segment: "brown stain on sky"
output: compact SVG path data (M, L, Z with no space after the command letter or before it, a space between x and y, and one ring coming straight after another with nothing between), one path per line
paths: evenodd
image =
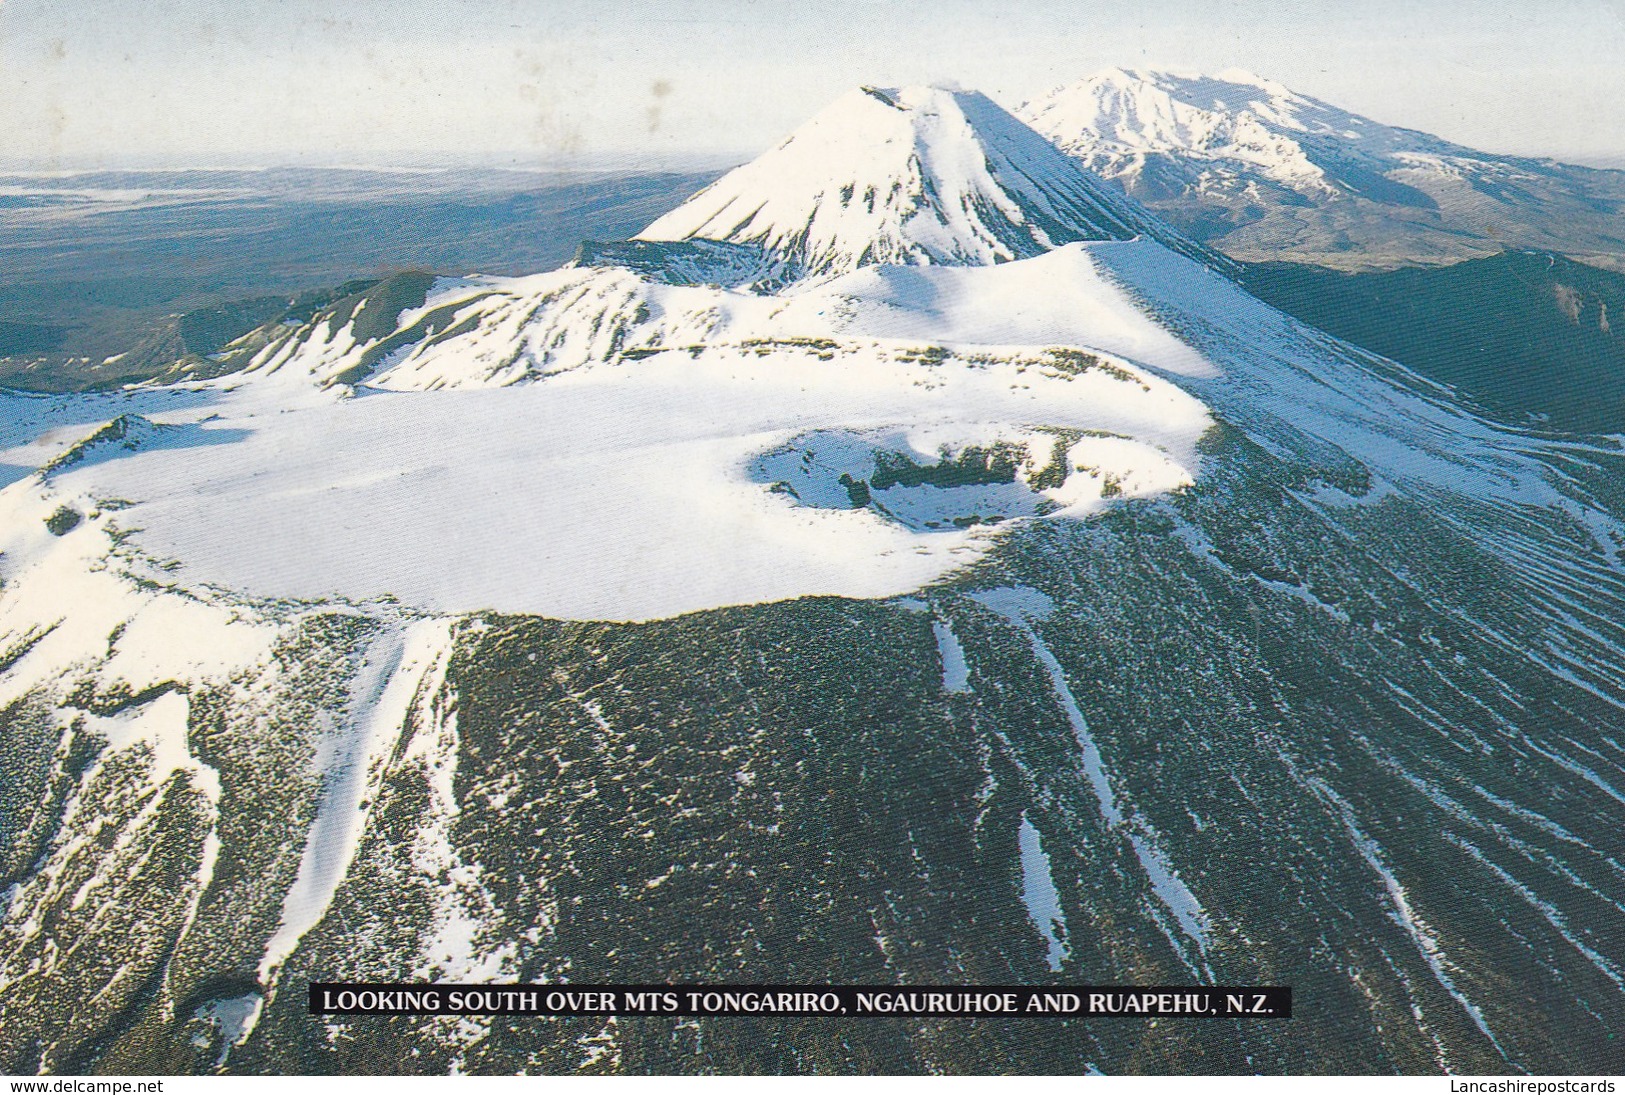
M650 90L654 100L647 109L648 125L648 132L652 134L658 131L661 121L661 101L671 94L672 86L669 80L663 79L657 79L651 85Z
M585 136L567 111L558 110L555 100L562 97L548 90L554 72L537 44L526 44L513 47L513 60L524 80L517 85L517 96L521 101L534 108L534 123L529 136L534 152L547 157L579 155L587 146Z

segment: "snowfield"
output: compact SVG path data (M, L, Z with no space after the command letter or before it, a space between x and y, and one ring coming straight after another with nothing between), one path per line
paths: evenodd
M143 552L175 562L170 579L276 599L370 599L388 595L435 613L492 609L580 619L639 619L810 594L882 597L914 590L988 549L998 525L952 518L1035 516L1038 507L1076 517L1099 507L1108 475L1126 495L1189 483L1196 470L1195 444L1210 422L1202 405L1148 370L1153 363L1175 373L1206 369L1194 354L1131 308L1120 291L1096 275L1071 279L1072 319L1036 288L1070 271L1094 270L1083 244L1060 254L994 268L916 271L925 277L901 279L863 275L786 300L709 290L719 315L715 346L691 343L688 329L670 341L700 347L577 367L537 383L483 390L375 392L289 404L283 393L294 374L315 391L314 375L295 366L209 388L209 404L153 417L157 421L191 420L194 444L116 449L119 459L86 460L50 474L52 486L87 512L109 498L125 507L68 535L99 536L106 521L130 531ZM1071 463L1042 506L977 503L922 485L903 520L841 498L810 506L760 474L760 459L815 431L917 438L913 461L932 465L973 445L1033 445L1033 430L1047 430L1026 458L1036 473L1056 459ZM443 378L479 353L483 330L435 347ZM1050 345L1082 347L1120 364L1080 370ZM871 472L861 440L850 471L862 479ZM778 309L783 339L761 339ZM1059 458L1051 451L1062 434L1073 439ZM951 348L919 340L936 329Z

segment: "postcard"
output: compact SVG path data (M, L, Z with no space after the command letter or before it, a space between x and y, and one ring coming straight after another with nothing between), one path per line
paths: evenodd
M10 0L0 20L0 1071L14 1077L213 1077L730 1076L1557 1077L1603 1092L1625 1065L1625 103L1619 6L1578 0L1544 10L1457 5L958 3L575 0L59 6Z

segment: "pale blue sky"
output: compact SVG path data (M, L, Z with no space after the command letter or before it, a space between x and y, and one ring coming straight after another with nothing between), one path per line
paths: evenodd
M344 3L172 0L0 0L0 162L46 167L477 161L541 168L720 161L752 156L855 83L951 82L984 90L1007 106L1110 65L1198 69L1247 68L1381 121L1419 128L1486 150L1625 160L1625 0L1552 0L1543 4L1368 0L1354 6L1298 0L1142 3L1089 0L942 0L928 4L891 0L354 0Z

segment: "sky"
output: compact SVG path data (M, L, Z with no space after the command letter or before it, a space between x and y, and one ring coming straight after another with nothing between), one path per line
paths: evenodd
M1486 151L1551 155L1580 162L1625 164L1625 0L1545 0L1540 4L1447 0L1364 0L1360 3L1115 0L612 0L158 0L0 0L0 165L46 170L96 167L487 164L545 169L719 165L751 157L852 86L945 83L982 90L1008 107L1109 66L1215 71L1241 67L1379 121L1421 129Z

